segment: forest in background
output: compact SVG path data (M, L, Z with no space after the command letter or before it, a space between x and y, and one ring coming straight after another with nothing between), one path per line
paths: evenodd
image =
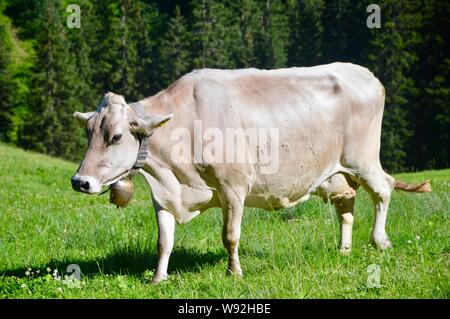
M74 111L91 111L97 106L106 90L121 94L130 102L155 94L186 73L199 68L239 68L252 67L268 69L295 66L309 66L339 61L357 63L369 68L386 87L386 103L383 123L381 156L383 166L390 172L449 167L450 147L449 77L450 65L448 35L449 31L450 1L388 0L375 2L381 7L381 28L367 28L367 6L375 1L337 0L223 0L160 1L128 0L0 0L0 141L75 161L80 160L86 148L86 135L71 116ZM81 6L81 28L67 28L66 21L70 13L65 10L72 3Z

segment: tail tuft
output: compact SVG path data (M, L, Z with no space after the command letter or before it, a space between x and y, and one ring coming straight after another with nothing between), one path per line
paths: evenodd
M423 193L428 193L432 191L430 183L430 179L419 184L411 184L404 182L399 181L395 181L394 188L396 190L400 190L408 192Z

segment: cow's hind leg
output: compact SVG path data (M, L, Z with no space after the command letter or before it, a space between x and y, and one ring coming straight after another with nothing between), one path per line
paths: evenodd
M343 197L341 198L337 198L332 200L340 223L341 238L340 243L340 251L345 254L350 253L352 246L352 231L354 219L353 212L354 210L355 198L347 198Z
M375 215L374 226L372 231L371 240L379 249L384 250L391 247L392 245L386 232L385 226L386 224L388 208L391 194L394 188L395 179L383 171L381 167L370 170L366 173L360 175L363 182L362 185L370 195L375 205Z
M348 179L342 174L336 174L320 185L316 192L316 194L322 197L326 203L330 199L335 208L340 225L341 240L340 243L340 251L343 253L348 253L351 251L352 243L352 231L354 219L353 215L357 184Z
M241 224L244 206L244 200L245 196L234 190L226 190L221 196L223 219L222 239L224 245L227 250L229 257L227 272L227 274L232 274L238 276L243 276L240 264L238 253L238 248L241 230Z

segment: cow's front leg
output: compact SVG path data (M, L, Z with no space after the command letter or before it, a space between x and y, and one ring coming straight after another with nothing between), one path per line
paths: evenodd
M222 201L223 222L222 235L223 243L228 252L229 258L227 272L227 274L232 274L238 276L243 276L240 264L238 253L238 248L241 230L241 224L243 212L243 198L238 196L236 192L231 192Z
M156 272L152 281L154 283L158 283L163 280L167 279L168 275L167 272L169 259L173 248L174 243L175 223L175 219L173 215L167 211L163 209L159 209L156 214L157 215L158 233L158 245L157 243L158 260L156 270Z

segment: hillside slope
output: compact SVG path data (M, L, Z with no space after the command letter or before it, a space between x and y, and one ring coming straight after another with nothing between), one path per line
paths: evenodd
M407 181L416 182L426 179L432 179L433 192L429 194L394 193L389 213L387 228L395 249L381 253L368 244L373 218L372 207L365 192L359 190L355 217L354 250L350 256L343 256L337 253L338 225L332 207L316 199L294 208L277 212L269 212L256 209L245 209L240 250L245 277L241 279L225 276L227 258L221 242L221 213L217 210L210 210L186 225L177 227L175 249L169 265L170 280L159 286L150 285L148 281L155 266L156 225L147 187L139 176L135 197L127 209L117 209L108 203L108 195L90 196L73 192L70 185L70 178L77 168L76 164L25 151L0 144L0 298L70 297L75 298L229 298L407 298L416 297L449 298L449 210L450 170L430 171L395 176ZM82 273L82 283L78 288L53 276L54 268L63 277L69 264L78 264ZM381 288L367 288L367 267L373 263L381 266Z

